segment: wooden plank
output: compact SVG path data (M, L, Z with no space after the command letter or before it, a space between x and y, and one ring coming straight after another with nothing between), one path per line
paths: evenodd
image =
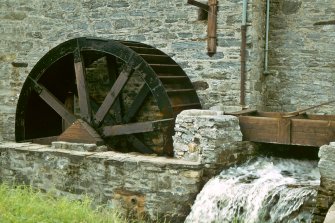
M174 61L168 56L166 55L161 55L157 54L159 55L151 54L139 54L143 59L149 63L156 64L168 64L172 62Z
M277 131L272 132L266 131L248 131L246 132L242 132L243 136L243 140L246 141L258 142L271 143L277 143L277 135L278 135Z
M103 140L101 139L99 135L92 127L82 120L79 119L74 123L64 132L56 139L59 141L71 142L82 143L89 143L98 145L102 145L103 144Z
M318 120L324 120L335 121L335 115L313 115L307 114L306 117L307 119Z
M121 72L111 89L108 93L99 109L96 113L94 119L94 121L96 125L100 125L104 118L107 114L111 107L113 105L122 89L125 85L133 71L133 69L129 67L125 67Z
M335 140L335 121L332 120L332 116L325 117L317 116L317 120L307 119L303 116L291 118L280 118L283 113L257 113L267 117L249 116L239 116L241 130L243 135L244 140L259 142L286 144L310 146L321 146Z
M209 11L209 6L203 3L193 0L188 0L187 3L198 7L202 9L202 10Z
M158 54L165 55L159 50L154 48L150 48L142 46L127 46L136 52L140 54ZM125 45L127 45L126 43Z
M264 112L258 111L255 115L259 117L265 117L263 118L269 117L276 118L280 118L286 113L278 112Z
M239 116L239 119L240 127L247 130L248 129L256 129L273 130L277 129L278 119L276 118L255 117L251 116Z
M327 134L315 133L297 132L292 132L292 139L291 144L293 145L297 145L312 146L319 147L323 145L328 144L332 141L334 141L334 137L332 138Z
M335 121L319 120L312 120L296 119L292 119L292 144L304 145L311 146L319 146L323 145L335 140Z
M295 132L317 133L327 133L330 131L334 131L335 129L335 121L319 120L298 119L297 119L292 119L292 131Z
M40 98L44 101L59 115L68 123L71 124L74 122L75 122L76 118L64 105L60 100L59 100L49 91L42 85L36 82L32 79L29 77L26 79L29 80L33 83L34 89L38 94Z
M256 114L257 112L257 110L255 109L247 109L243 110L234 112L224 112L225 115L231 115L235 116L248 115Z
M207 42L208 44L207 48L208 50L208 54L211 56L216 53L217 41L217 0L208 0L209 9L208 16L208 26L207 30L208 38Z
M70 92L69 92L65 99L64 105L66 109L68 109L72 114L74 111L74 94ZM62 129L63 131L69 127L72 123L67 123L63 118L62 121Z
M156 73L160 75L167 74L170 76L172 74L177 76L180 75L184 75L184 73L183 71L178 65L174 64L150 64L150 66Z
M195 91L196 90L192 88L190 89L170 89L165 91L169 94L181 94L194 93Z
M260 142L277 142L278 132L278 119L276 118L252 117L254 116L239 116L239 118L240 128L243 135L243 139L247 141Z
M106 56L107 66L110 82L114 84L117 79L117 75L118 71L116 58L111 56ZM121 100L123 100L119 97L117 97L115 102L112 108L116 115L115 116L115 122L119 124L123 123L122 122L122 117Z
M137 95L132 103L129 107L126 114L123 117L123 122L126 123L130 122L131 120L136 114L140 108L143 104L150 91L150 90L146 84L144 83L140 88L140 89Z
M151 121L146 122L142 122L126 124L122 125L106 126L102 128L102 132L104 137L107 137L121 135L127 135L139 133L151 132L158 129L171 123L174 119L165 119L161 120Z
M91 121L91 108L89 96L88 89L85 78L85 69L82 58L81 57L79 49L77 49L75 53L74 64L75 74L76 78L76 82L78 94L78 98L81 117L83 119L89 122Z
M146 154L150 154L155 152L154 151L148 147L141 141L136 137L133 135L128 135L127 137L127 141L130 142L134 149L135 149L139 152Z
M305 114L301 114L297 116L288 117L292 119L299 119L316 120L330 120L335 121L335 115L323 115ZM290 113L282 112L267 112L257 111L256 113L250 114L250 116L261 117L268 117L277 118L281 118Z
M278 133L277 142L281 144L290 144L291 142L291 120L286 118L280 118L282 119L278 119Z

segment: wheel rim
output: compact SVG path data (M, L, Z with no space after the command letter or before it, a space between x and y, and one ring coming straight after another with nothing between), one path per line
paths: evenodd
M16 141L44 141L48 143L54 140L78 119L83 120L99 134L107 145L114 149L124 151L139 151L145 153L172 154L172 139L174 119L175 115L185 108L200 108L200 104L195 92L188 78L182 70L172 59L162 52L150 46L139 43L98 39L78 38L64 42L47 53L34 67L23 85L18 103L16 117ZM183 80L184 84L179 84L177 80ZM178 87L168 88L171 84ZM188 94L179 97L179 93ZM171 70L176 71L171 76Z

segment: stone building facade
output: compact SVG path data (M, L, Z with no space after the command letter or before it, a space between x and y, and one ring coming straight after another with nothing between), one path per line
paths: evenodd
M163 51L173 58L184 70L194 84L204 109L229 110L241 110L240 95L240 60L242 0L219 0L217 20L217 53L211 57L206 54L207 21L198 18L198 8L187 4L187 0L171 0L167 1L151 0L89 0L71 1L61 0L57 1L25 0L1 0L0 8L0 140L14 140L14 129L16 105L23 82L39 59L52 48L69 39L84 36L90 36L142 42L153 46ZM291 111L334 100L335 80L335 62L333 55L335 51L335 0L270 0L270 7L268 67L265 67L266 0L249 0L247 9L246 78L246 107L255 108L265 111ZM324 114L334 114L334 103L316 109L312 112Z
M82 36L89 36L136 41L149 44L165 52L181 65L194 84L204 108L210 108L214 106L229 106L239 110L239 97L240 42L240 29L242 5L242 1L219 1L217 29L218 41L217 52L212 58L206 54L207 20L198 20L198 9L184 1L175 0L165 1L147 0L143 1L131 0L118 0L108 1L104 0L62 1L40 1L36 0L22 1L5 0L1 5L0 12L1 23L0 28L0 92L1 109L0 120L0 134L3 139L14 140L14 128L15 108L23 82L32 68L41 57L52 48L69 39ZM260 103L260 93L253 90L253 86L258 84L261 70L263 43L264 3L258 0L249 2L248 11L250 26L248 26L248 65L247 100L249 104L254 106Z
M206 53L207 21L198 19L198 9L185 1L175 0L168 1L146 0L142 1L132 0L94 0L70 1L4 0L0 7L0 99L1 103L0 126L0 137L10 140L14 140L14 126L15 108L22 84L31 69L42 56L52 48L69 39L81 36L92 36L113 39L129 40L147 43L165 52L181 65L191 79L205 109L227 107L236 110L240 109L240 57L242 0L225 0L219 1L217 20L217 53L211 58ZM249 0L247 10L247 39L246 106L267 111L290 111L328 101L333 99L335 66L332 55L335 47L335 27L332 23L335 10L335 2L331 0L319 2L314 1L288 0L283 1L275 0L270 1L269 52L268 74L264 75L266 1L256 0ZM333 113L333 106L330 105L316 111L322 113Z
M335 24L334 20L335 8L335 2L331 0L320 1L304 0L272 0L270 9L269 54L269 74L264 79L262 86L262 104L265 109L275 111L290 111L311 106L332 100L334 100L334 91L335 87L334 83L335 65L334 55L335 45ZM314 112L334 114L334 104L320 108Z

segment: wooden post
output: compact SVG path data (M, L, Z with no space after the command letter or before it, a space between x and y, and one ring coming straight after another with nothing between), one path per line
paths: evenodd
M209 0L208 3L209 7L208 18L208 27L207 31L208 39L207 41L208 45L208 54L209 56L213 56L216 52L217 40L217 31L216 33L217 27L217 0Z
M198 2L194 0L188 0L188 4L190 4L198 7L205 11L208 11L208 20L207 39L207 46L208 54L209 56L213 56L216 52L217 40L217 34L216 29L217 31L217 5L218 1L216 0L208 0L208 5Z

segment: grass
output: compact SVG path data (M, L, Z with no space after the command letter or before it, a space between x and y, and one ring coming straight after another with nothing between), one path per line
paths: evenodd
M0 187L0 222L3 223L124 223L129 222L116 211L104 208L92 209L91 201L88 197L81 201L71 201L66 198L55 198L52 196L35 190L28 186L21 186L11 187L3 183Z

